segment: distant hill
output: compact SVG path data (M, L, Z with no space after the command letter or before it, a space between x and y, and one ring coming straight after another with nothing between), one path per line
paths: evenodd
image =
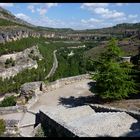
M98 29L90 29L80 30L76 30L69 28L54 28L48 27L36 26L23 20L19 18L18 18L12 14L12 13L5 9L1 7L0 8L0 26L4 26L17 25L23 26L34 29L34 30L47 31L62 33L85 33L83 34L87 33L100 34L119 34L123 33L127 30L131 31L135 31L140 30L140 23L127 23L117 24L116 26L104 28Z
M38 26L35 28L42 30L48 31L61 32L65 32L63 33L69 32L73 32L74 30L70 28L56 28L46 27Z
M0 20L3 19L4 20L8 20L10 22L17 24L25 25L31 27L35 27L35 25L33 25L19 18L18 18L12 14L12 13L5 9L1 7L0 8Z

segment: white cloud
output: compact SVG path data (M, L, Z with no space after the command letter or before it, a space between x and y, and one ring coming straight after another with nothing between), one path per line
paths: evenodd
M49 8L53 7L58 6L58 3L46 3L45 5Z
M65 26L69 24L67 24L63 21L61 20L51 19L46 16L42 16L44 17L39 20L35 19L36 20L32 20L32 23L36 25L37 25L41 26L39 25L46 27L60 28L62 28L67 27Z
M133 15L131 14L127 16L129 17L127 18L137 18L139 16L137 14Z
M106 8L98 7L100 8L95 8L94 11L96 14L100 14L103 18L110 19L118 18L123 17L126 15L122 12L119 12L115 10L110 10Z
M87 9L88 10L95 14L97 14L101 16L103 18L108 19L112 19L125 17L125 14L123 12L119 12L115 10L111 10L105 7L109 6L109 3L85 3L81 5L81 8Z
M0 3L0 6L3 7L11 7L15 5L12 3Z
M84 19L83 18L79 24L79 25L80 26L75 28L89 29L87 28L91 29L95 29L100 28L109 27L113 26L113 23L112 22L101 19L89 18L91 19L85 19L87 20Z
M120 17L119 18L115 18L112 20L119 23L120 21L121 23L128 20L126 17Z
M58 3L30 3L27 7L32 13L39 12L40 15L42 16L46 14L49 8L58 6ZM38 6L39 6L39 7L38 8Z
M34 5L30 5L27 7L30 11L31 9L32 14L33 13L35 12L35 8Z
M109 13L109 9L104 9L106 8L98 7L100 8L95 8L94 11L96 14L104 14L102 15L107 14Z
M118 12L114 10L115 11L109 11L110 14L106 14L102 16L109 19L119 18L123 18L121 17L126 18L124 16L126 15L122 12Z
M34 25L48 27L56 27L54 28L59 27L64 27L66 24L64 21L53 19L48 18L47 16L43 15L41 19L40 17L36 18L30 17L22 13L17 13L19 14L15 14L15 16L24 20Z
M106 3L83 3L81 6L81 8L86 8L90 10L96 7L106 7L110 4Z
M28 16L22 13L17 13L19 14L15 14L15 16L22 19L27 21L31 21L31 18Z
M123 6L123 3L116 3L117 6Z
M103 20L92 18L91 18L87 20L83 19L81 21L82 23L87 24L92 24L99 23L103 22Z
M128 5L128 3L116 3L117 7L118 6Z
M45 15L47 12L47 8L43 8L45 7L41 8L37 8L37 10L41 16Z

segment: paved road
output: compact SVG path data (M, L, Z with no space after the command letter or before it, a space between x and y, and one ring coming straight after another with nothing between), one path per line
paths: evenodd
M46 79L52 76L55 72L58 66L58 63L56 55L57 50L54 50L53 54L54 58L53 66L52 67L49 73L45 78Z

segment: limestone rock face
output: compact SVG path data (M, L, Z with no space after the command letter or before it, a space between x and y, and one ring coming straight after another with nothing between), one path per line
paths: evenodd
M25 97L23 96L21 96L17 99L16 104L17 105L25 105L27 101Z
M28 68L29 69L35 68L35 70L38 66L37 62L36 60L32 60L34 59L29 57L29 56L31 53L31 51L35 52L31 55L36 56L40 59L38 60L41 60L43 58L38 49L38 46L33 46L33 47L25 49L24 51L10 54L8 54L0 56L0 77L4 78L2 79L9 78L10 78L11 75L12 77L16 75L18 73ZM7 59L9 59L12 58L15 62L15 66L9 67L10 68L5 68L5 63Z
M23 84L20 89L20 96L22 96L26 98L27 100L31 98L33 96L35 96L35 92L38 92L42 90L42 86L43 82L41 81L37 81L39 82L32 82Z

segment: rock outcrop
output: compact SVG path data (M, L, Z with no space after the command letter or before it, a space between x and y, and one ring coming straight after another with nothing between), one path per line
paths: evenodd
M3 29L5 30L1 29L0 36L0 43L4 43L14 41L19 40L23 38L34 37L38 38L40 37L51 38L55 37L55 33L51 32L37 32L31 29L25 28L26 27L22 27L18 28L20 27L16 27L12 29L7 28Z
M36 82L32 82L23 84L21 87L19 92L20 96L17 102L18 105L22 105L27 103L30 99L32 99L34 100L30 102L29 105L33 103L31 102L34 102L37 95L35 94L42 92L44 84L42 81L38 81ZM35 98L32 98L33 97Z
M28 68L28 69L37 68L38 66L37 61L32 59L32 58L29 57L31 53L32 49L34 53L33 55L38 57L40 61L43 58L39 51L37 46L33 46L33 47L25 49L24 51L11 54L3 55L0 57L0 77L4 78L3 79L12 77L16 75L18 73ZM9 59L12 58L15 62L15 66L14 66L7 68L4 67L5 65L6 60Z

